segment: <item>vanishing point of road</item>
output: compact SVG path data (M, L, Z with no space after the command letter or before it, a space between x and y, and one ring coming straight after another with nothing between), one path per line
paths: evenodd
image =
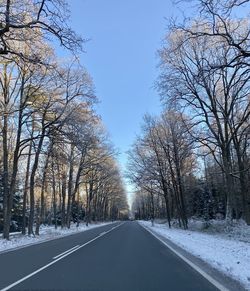
M163 244L136 222L117 222L80 233L0 254L0 290L67 290L100 291L153 291L164 290L176 291L180 290L185 291L210 291L218 289L170 250Z

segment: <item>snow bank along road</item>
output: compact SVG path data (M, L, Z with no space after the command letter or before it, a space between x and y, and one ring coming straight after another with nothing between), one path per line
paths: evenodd
M77 227L76 224L72 225L69 229L61 229L59 226L56 230L53 226L41 226L40 231L40 235L38 236L32 237L34 236L29 237L28 235L22 236L20 232L18 233L10 233L11 239L10 241L3 240L5 239L0 238L0 253L6 251L28 246L29 245L35 244L51 240L78 233L92 229L98 227L110 224L111 222L106 222L104 223L97 223L91 224L88 226L82 223Z
M168 290L174 291L178 290L193 291L200 290L204 291L213 290L218 290L215 286L201 275L136 222L119 222L84 232L9 252L0 254L0 290L112 290L117 291L124 290L128 291L139 290L147 291Z
M151 222L145 221L140 221L140 223L150 231L159 236L171 247L171 243L174 243L175 250L178 249L179 253L183 253L187 259L191 253L191 261L195 261L196 265L201 265L202 269L205 269L207 273L212 273L214 279L219 275L218 280L223 280L223 285L229 286L231 290L250 290L250 230L246 229L250 226L243 225L239 225L233 229L230 225L228 233L222 231L212 234L208 232L213 230L202 231L186 230L175 228L169 229L166 224L157 224L156 222L152 228ZM217 269L220 272L212 272ZM190 228L192 228L192 221L190 224ZM226 230L227 225L224 225Z

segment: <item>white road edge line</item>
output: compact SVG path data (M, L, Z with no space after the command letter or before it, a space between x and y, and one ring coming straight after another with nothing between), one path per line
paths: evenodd
M61 253L56 256L52 258L55 259L56 259L61 256L68 252L69 252L74 249L80 246L78 245L77 245L73 247L72 248L67 250L62 253Z
M6 291L17 285L31 277L42 271L52 265L66 257L76 251L85 246L98 239L99 238L103 237L98 235L93 239L74 249L61 256L53 261L42 267L33 272L26 276L11 284L1 289L0 290L1 291ZM126 222L122 222L124 223L119 224L106 232L106 234L123 225Z
M164 241L149 229L145 226L139 223L143 228L156 238L174 253L184 261L196 271L200 274L212 284L221 291L231 291L228 289L212 277L203 270L201 268L191 261L177 251L167 243Z

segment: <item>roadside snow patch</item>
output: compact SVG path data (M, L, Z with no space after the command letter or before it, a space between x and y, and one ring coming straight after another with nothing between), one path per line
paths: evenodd
M212 235L210 234L196 231L177 229L169 229L166 225L155 223L153 227L151 226L151 222L145 221L140 221L141 224L147 227L170 240L187 251L205 261L217 269L223 272L228 276L233 278L241 282L247 290L250 290L250 244L245 236L243 242L240 232L235 229L231 233L227 232L221 235L217 233ZM236 239L241 237L241 240Z
M106 225L111 223L113 222L106 222L108 223L103 223L91 224L90 223L88 227L84 224L80 224L78 228L76 225L72 225L70 229L61 229L59 226L56 230L53 226L41 226L40 231L40 235L38 236L32 237L34 236L29 237L28 235L23 236L20 234L15 233L15 235L11 236L9 241L8 241L4 239L0 238L0 252L32 244L34 244L54 239L81 232L86 231L90 229Z

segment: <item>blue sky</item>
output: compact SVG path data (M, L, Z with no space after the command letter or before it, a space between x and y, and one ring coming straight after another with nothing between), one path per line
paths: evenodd
M161 110L159 97L153 87L154 82L157 76L157 66L156 50L160 48L167 22L166 18L173 16L174 11L170 0L71 0L71 26L77 33L90 40L85 45L85 53L81 55L81 61L93 78L100 103L97 107L97 111L101 116L115 146L120 151L119 162L125 168L127 158L126 153L135 139L136 133L140 132L143 115L149 112L157 115Z

